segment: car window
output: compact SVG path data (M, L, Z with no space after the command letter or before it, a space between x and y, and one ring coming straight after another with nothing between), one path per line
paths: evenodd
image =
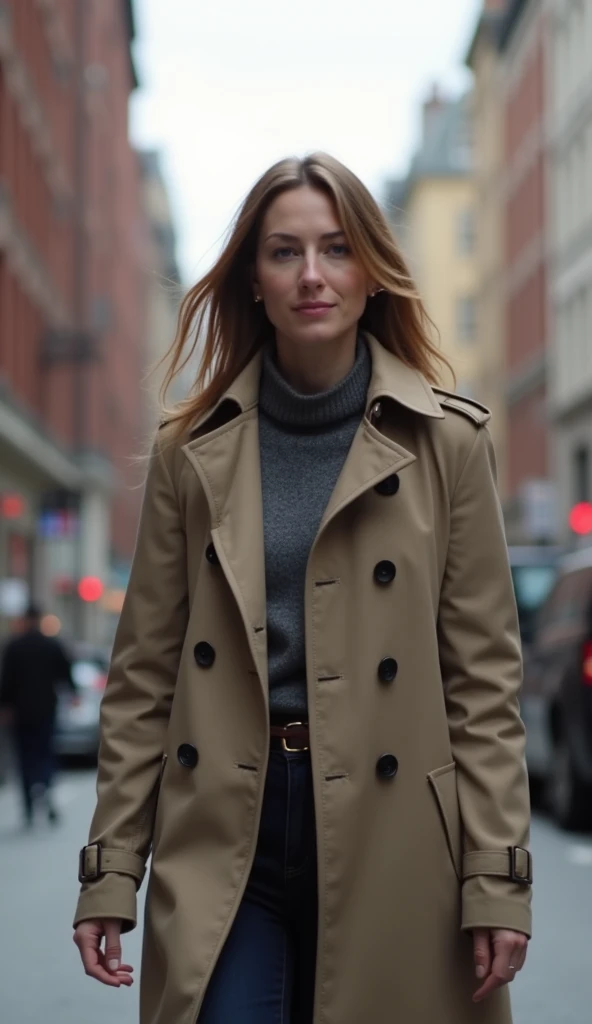
M551 591L557 575L556 567L549 565L513 565L512 573L520 626L520 630L523 641L531 641L537 614Z

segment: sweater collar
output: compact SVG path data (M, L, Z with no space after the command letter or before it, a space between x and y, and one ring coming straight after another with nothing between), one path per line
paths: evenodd
M362 417L366 404L366 398L371 376L371 361L367 345L362 335L358 340L354 365L346 377L329 390L314 394L303 394L292 387L282 374L278 366L274 349L270 346L264 350L259 395L259 409L270 419L289 428L308 430L321 428L336 424L354 416Z
M386 398L425 417L444 419L444 414L437 396L427 380L419 371L409 366L387 349L371 334L364 332L372 363L372 371L367 399L367 411L378 398ZM263 357L263 352L259 348L216 404L199 418L192 428L191 435L202 434L210 419L224 406L228 406L228 419L257 408Z

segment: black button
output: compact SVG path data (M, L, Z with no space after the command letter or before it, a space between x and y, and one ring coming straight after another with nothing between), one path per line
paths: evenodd
M390 584L394 579L396 575L396 568L393 562L389 560L382 560L375 566L374 573L374 578L376 582L382 585Z
M181 744L178 749L177 755L179 763L183 766L192 769L196 767L199 758L197 749L192 744Z
M206 559L211 565L216 566L220 564L219 559L214 546L213 543L210 543L207 548L205 554Z
M393 754L384 754L377 760L376 770L379 777L384 778L394 778L398 771L398 760Z
M377 493L384 496L390 496L394 495L399 491L400 481L398 474L394 474L381 481L375 488Z
M396 660L391 657L386 657L380 663L378 669L378 676L380 681L386 683L390 683L394 681L398 672L398 664Z
M197 665L203 668L208 668L213 665L216 656L214 648L208 642L198 642L194 648L194 655Z

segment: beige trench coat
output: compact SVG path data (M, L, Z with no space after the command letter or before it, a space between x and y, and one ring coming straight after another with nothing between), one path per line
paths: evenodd
M528 856L516 850L512 878L508 848L528 844L529 813L523 730L517 703L521 666L514 599L496 491L487 410L432 388L370 337L373 366L367 409L309 555L305 593L306 655L318 845L319 937L314 1024L507 1024L511 1020L507 988L476 1006L470 928L495 925L530 933L530 889L522 881ZM98 798L89 841L102 846L87 848L76 922L98 916L123 918L126 930L136 923L136 893L151 849L141 990L141 1024L195 1024L202 999L245 889L255 851L269 745L264 562L258 433L258 354L184 446L157 446L150 468L134 563L103 703ZM374 582L373 567L384 558L396 563L396 580L387 588ZM399 673L390 685L379 681L377 667L386 656L396 659ZM214 665L201 668L193 650L204 640L215 649ZM377 761L386 753L395 755L399 770L388 778L377 773ZM212 543L219 565L205 557Z

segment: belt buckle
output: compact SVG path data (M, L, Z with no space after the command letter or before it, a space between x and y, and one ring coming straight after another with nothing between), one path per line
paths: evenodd
M281 737L283 749L286 752L297 752L306 751L309 749L307 746L303 747L292 747L288 746L287 742L285 737ZM304 727L305 723L299 721L297 722L291 722L286 724L284 728L287 730L288 729L296 727Z

